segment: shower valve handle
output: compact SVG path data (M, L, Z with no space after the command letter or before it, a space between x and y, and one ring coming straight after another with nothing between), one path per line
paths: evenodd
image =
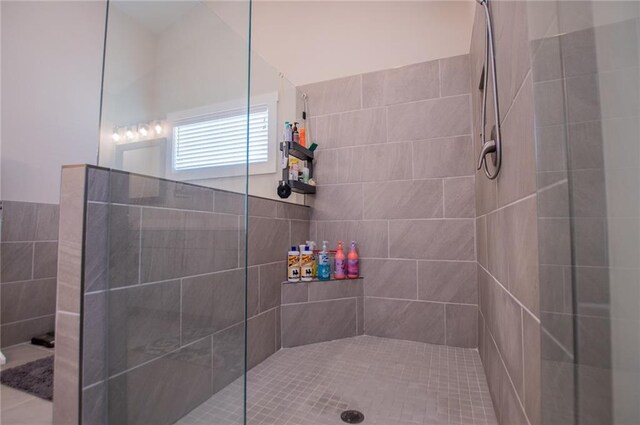
M477 168L479 171L482 167L483 163L486 159L487 154L495 153L497 150L496 144L495 140L489 140L484 143L481 150ZM493 160L495 166L495 157Z

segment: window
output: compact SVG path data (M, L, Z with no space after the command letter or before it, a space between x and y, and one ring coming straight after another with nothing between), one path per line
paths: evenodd
M235 107L230 103L170 114L168 118L172 128L170 156L170 169L174 177L192 180L243 175L246 173L247 115L246 107ZM275 94L270 99L266 97L252 99L252 104L249 114L249 153L248 158L250 175L276 172L275 152L277 147L275 125L276 119Z

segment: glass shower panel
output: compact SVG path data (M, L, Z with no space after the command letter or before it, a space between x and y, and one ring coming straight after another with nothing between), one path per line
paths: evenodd
M206 418L207 423L244 424L245 401L244 396L246 305L246 248L247 124L259 112L249 107L249 2L238 2L236 14L243 23L233 29L214 12L211 3L195 1L110 1L106 40L99 163L108 175L107 199L91 213L107 227L108 267L102 298L99 303L85 305L85 314L105 314L103 350L106 366L101 372L103 424L155 424L190 423L189 415L200 408L197 418ZM234 179L234 192L220 189L228 178ZM91 396L82 401L86 413L91 409ZM215 395L217 402L201 405Z
M640 131L639 10L639 2L595 1L561 1L557 2L530 2L529 25L535 94L540 260L540 294L542 341L542 423L609 424L640 423L640 332L640 268L640 200L638 189L640 178Z

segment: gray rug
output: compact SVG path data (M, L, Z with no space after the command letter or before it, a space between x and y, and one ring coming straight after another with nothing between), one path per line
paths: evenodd
M51 401L53 398L53 364L54 356L51 356L9 369L0 372L0 383L8 386L28 393L43 399Z

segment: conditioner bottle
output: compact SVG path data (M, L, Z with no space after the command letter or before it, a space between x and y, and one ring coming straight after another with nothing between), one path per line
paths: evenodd
M346 279L346 258L343 249L343 242L339 240L335 258L335 279Z

